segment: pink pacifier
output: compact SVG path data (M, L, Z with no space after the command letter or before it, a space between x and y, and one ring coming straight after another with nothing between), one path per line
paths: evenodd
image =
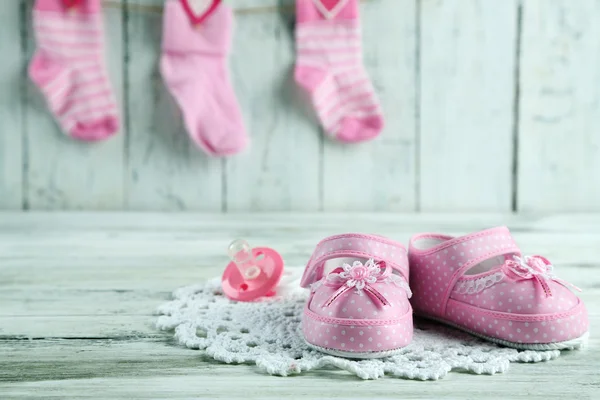
M228 250L231 261L227 266L222 277L222 287L223 291L228 298L238 301L252 301L263 296L271 296L275 294L274 289L282 276L284 265L282 257L274 249L263 247L255 248L251 248L245 240L239 239L231 243Z

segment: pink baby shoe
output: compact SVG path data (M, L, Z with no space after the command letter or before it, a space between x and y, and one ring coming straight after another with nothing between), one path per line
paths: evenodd
M412 309L409 300L411 293L407 282L409 274L407 252L403 245L379 236L359 234L345 234L326 238L319 243L308 263L301 282L302 287L310 287L310 295L305 307L302 322L302 328L305 339L310 346L328 354L350 358L377 358L393 355L411 342L413 332Z
M589 322L586 309L582 301L568 289L577 287L554 276L552 264L543 256L522 256L507 227L499 227L459 237L430 233L416 235L411 239L409 251L411 274L411 286L414 292L411 302L417 315L445 323L490 341L514 348L539 350L556 349L571 349L580 347L587 342Z

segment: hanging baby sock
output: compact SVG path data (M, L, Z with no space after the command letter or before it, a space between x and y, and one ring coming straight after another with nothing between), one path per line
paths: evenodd
M296 0L296 36L297 58L295 72L295 79L309 94L320 122L327 133L344 142L358 142L372 139L380 133L384 125L382 111L371 82L364 68L362 61L361 39L358 4L360 0Z
M248 140L238 103L231 85L226 64L230 47L233 16L232 10L218 0L167 0L165 7L161 64L161 71L166 84L181 110L187 131L196 144L208 154L219 156L231 155L240 151L246 146Z
M101 9L101 0L37 0L33 10L33 23L37 47L29 67L29 75L45 96L46 102L63 130L74 138L91 141L104 139L116 133L119 128L118 108L108 78L104 59L103 24Z

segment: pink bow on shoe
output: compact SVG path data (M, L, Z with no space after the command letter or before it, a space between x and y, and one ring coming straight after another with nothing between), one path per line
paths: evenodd
M580 288L568 282L558 278L553 273L553 265L544 257L537 255L532 256L525 256L522 258L517 256L513 256L513 260L506 260L502 266L502 270L507 277L513 281L517 281L531 279L536 279L543 289L547 297L552 297L552 292L547 281L554 281L561 284L566 287L570 287L581 292Z
M340 296L355 287L357 294L362 295L364 290L374 302L383 306L388 306L389 302L381 293L371 285L377 282L392 282L398 286L406 290L409 298L412 296L409 286L401 277L393 274L392 269L383 262L375 263L373 259L369 259L364 265L359 261L355 261L352 266L348 264L343 264L341 268L337 268L328 275L324 281L324 285L338 289L325 303L323 307L328 307ZM380 266L384 267L383 272Z

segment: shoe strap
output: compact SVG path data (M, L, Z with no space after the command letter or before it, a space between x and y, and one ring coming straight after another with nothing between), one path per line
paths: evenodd
M333 236L323 239L317 246L308 262L301 281L301 286L306 288L323 277L325 262L331 259L349 257L371 259L378 261L383 261L393 269L399 272L408 283L409 275L408 261L406 248L402 244L380 236L363 234L350 233L346 234Z
M446 289L441 298L440 307L437 311L442 315L445 315L446 306L456 283L469 269L482 262L495 257L513 254L521 255L520 250L513 239L507 227L502 226L455 238L451 238L447 236L428 233L414 236L411 240L411 252L415 249L414 242L423 239L444 239L444 242L425 251L417 250L415 252L422 264L414 267L423 268L427 263L438 266L440 262L447 262L445 269L451 273L450 278L443 278L447 283Z

